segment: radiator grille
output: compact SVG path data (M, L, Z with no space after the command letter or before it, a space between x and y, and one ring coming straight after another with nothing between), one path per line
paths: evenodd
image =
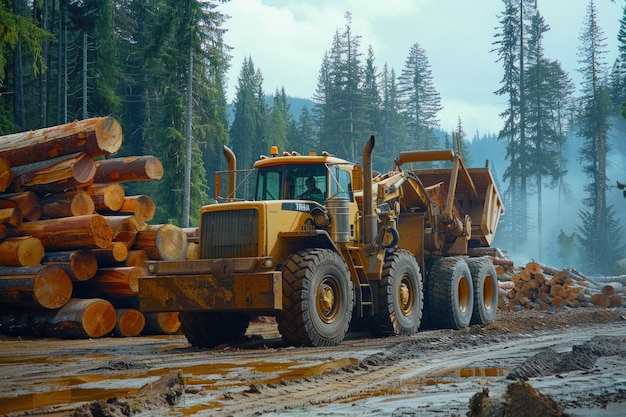
M256 209L244 209L242 210L231 210L210 212L204 213L202 221L200 257L204 259L208 259L242 257L253 257L258 256L258 213Z

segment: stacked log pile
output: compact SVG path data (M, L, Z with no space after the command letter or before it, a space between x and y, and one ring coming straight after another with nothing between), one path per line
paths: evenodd
M622 307L624 297L616 292L614 285L621 287L620 284L604 285L584 276L575 270L569 269L558 270L552 267L534 262L529 262L522 268L512 270L504 275L509 280L500 283L499 309L510 311L523 308L547 310L553 307L566 307L577 308L583 306L593 305L601 307Z
M176 314L155 314L148 317L138 311L138 278L144 274L144 262L149 259L181 260L186 258L191 232L169 224L157 225L146 224L154 217L155 204L147 195L127 195L123 184L134 181L159 180L164 172L161 162L153 156L111 158L122 146L121 126L111 116L85 120L39 130L14 134L0 137L0 333L14 335L47 336L67 338L100 337L106 335L135 336L148 329L151 333L172 333L177 331L179 323Z

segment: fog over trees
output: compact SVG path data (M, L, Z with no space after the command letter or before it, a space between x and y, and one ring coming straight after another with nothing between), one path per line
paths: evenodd
M348 11L343 26L337 28L325 54L319 57L318 83L310 98L295 99L283 88L269 93L263 87L263 68L256 67L253 55L245 58L239 74L233 103L226 103L225 75L236 52L221 40L229 19L220 12L220 1L174 0L16 0L0 4L0 135L110 114L121 122L125 136L121 155L152 154L160 158L166 173L159 183L134 185L154 197L158 210L154 221L195 225L200 207L212 201L213 172L224 168L221 146L227 143L237 154L239 168L247 168L272 145L302 153L326 151L359 163L363 140L373 134L379 145L373 155L374 169L386 172L399 152L411 149L457 148L458 136L462 155L472 166L490 165L507 208L499 227L496 244L521 263L532 259L564 267L576 267L589 274L626 273L616 262L626 257L624 233L626 202L622 192L626 177L626 9L616 39L606 39L598 25L594 0L589 1L585 22L547 22L541 14L541 0L503 0L492 42L493 60L502 66L502 77L496 94L506 102L500 132L464 132L462 113L454 126L441 126L438 114L442 107L427 52L415 38L402 68L391 68L359 34ZM542 45L552 25L579 24L579 68L566 68L546 53ZM616 62L606 62L608 44L619 46ZM583 77L580 86L571 83L574 70Z

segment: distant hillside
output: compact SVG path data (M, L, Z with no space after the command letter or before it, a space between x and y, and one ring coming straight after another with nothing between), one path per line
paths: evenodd
M294 120L298 121L301 112L303 107L307 106L308 110L312 111L314 104L312 100L305 98L291 97L287 97L290 108L290 113L294 119ZM227 119L230 127L232 123L234 118L233 106L233 102L227 106ZM265 101L267 105L270 109L273 105L274 95L265 95Z

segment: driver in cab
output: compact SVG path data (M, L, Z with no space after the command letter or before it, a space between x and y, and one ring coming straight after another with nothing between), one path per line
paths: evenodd
M307 189L306 191L298 196L299 199L316 201L321 204L324 204L324 198L323 194L320 189L316 185L316 180L312 177L308 177L305 182Z

